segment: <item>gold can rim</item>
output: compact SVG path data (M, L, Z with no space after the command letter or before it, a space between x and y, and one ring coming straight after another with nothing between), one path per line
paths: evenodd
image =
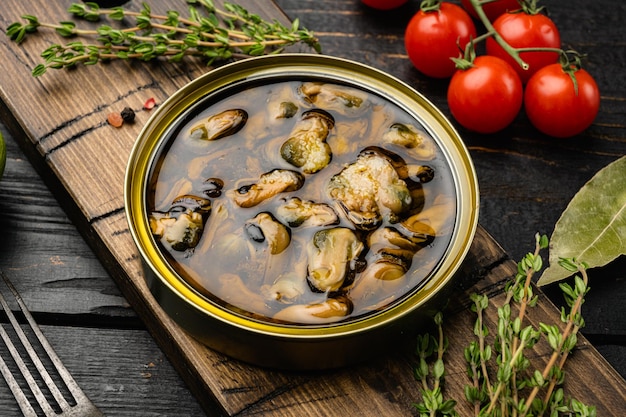
M145 264L167 289L179 298L182 303L213 319L244 330L272 336L294 338L331 338L371 330L403 317L424 304L452 280L468 252L478 225L479 194L477 177L469 152L455 128L441 111L419 92L404 82L380 70L351 60L321 55L296 53L255 57L218 67L190 82L172 95L157 108L143 127L130 154L125 177L124 198L126 215L132 237ZM157 249L149 227L146 199L149 171L157 150L170 125L191 106L208 94L227 88L238 82L275 79L287 75L292 76L313 77L339 81L372 91L392 101L421 121L442 149L453 174L457 201L457 215L452 239L438 268L425 284L401 302L372 315L342 323L320 326L304 326L275 324L244 317L212 302L197 292L177 274Z

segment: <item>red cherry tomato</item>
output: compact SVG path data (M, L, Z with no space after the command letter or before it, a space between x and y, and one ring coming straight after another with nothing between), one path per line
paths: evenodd
M459 124L470 130L481 133L494 133L507 127L515 118L521 109L523 97L523 87L518 75L509 64L499 58L491 56L480 56L475 59L472 67L466 70L460 69L452 76L448 89L447 98L450 111Z
M590 126L598 113L600 102L600 95L598 87L594 79L587 71L580 69L573 73L576 79L578 90L576 94L574 81L563 69L560 63L549 65L538 71L527 83L525 91L525 111L532 124L540 131L551 136L561 138L569 137L579 134Z
M361 0L364 4L370 7L380 10L390 10L398 7L406 3L409 0Z
M522 12L518 13L506 13L502 15L493 22L494 28L507 43L515 48L543 47L548 48L559 48L561 43L559 31L553 21L545 15L539 14L528 14ZM487 54L499 57L505 60L516 69L524 85L536 71L547 65L557 62L559 56L557 52L524 52L519 55L529 66L528 70L523 69L491 36L486 42Z
M461 56L459 48L464 48L471 39L476 38L476 29L470 16L459 6L445 2L441 2L439 10L425 11L421 10L412 17L405 31L405 48L412 63L419 71L431 77L438 78L448 78L455 72L455 63L449 58Z
M519 10L521 7L518 0L497 0L483 4L483 10L488 18L492 22L496 19L501 15L509 11ZM471 4L470 0L461 0L461 3L465 10L474 18L479 18L475 10Z

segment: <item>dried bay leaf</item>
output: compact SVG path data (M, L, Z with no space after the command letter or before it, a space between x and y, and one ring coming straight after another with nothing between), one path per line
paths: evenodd
M575 258L588 264L590 268L604 266L626 252L626 155L601 170L578 191L560 217L550 238L549 267L544 271L536 284L545 285L568 278L572 273L559 266L558 262L560 258Z

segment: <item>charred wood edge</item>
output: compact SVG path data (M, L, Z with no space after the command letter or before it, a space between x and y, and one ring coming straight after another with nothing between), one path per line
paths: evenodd
M89 246L96 254L104 268L112 277L120 290L156 342L163 351L204 410L210 415L228 415L196 369L191 369L182 358L187 355L172 340L171 336L154 318L150 313L151 307L133 285L122 285L130 279L119 262L107 248L105 243L93 228L93 219L86 218L78 206L38 149L37 145L32 142L4 101L0 99L0 118L16 141L20 148L67 215ZM117 328L124 329L128 326L137 324L128 324L130 319L125 317L113 319L106 324L106 328ZM110 213L98 217L98 221L110 216ZM82 317L75 317L78 322Z

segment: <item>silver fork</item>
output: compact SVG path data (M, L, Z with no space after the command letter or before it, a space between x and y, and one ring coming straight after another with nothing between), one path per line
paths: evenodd
M45 337L13 285L4 272L0 272L2 279L15 298L30 328L29 332L34 341L36 339L45 353L41 358L17 320L1 291L0 292L0 303L22 345L28 356L23 358L4 327L0 324L0 335L29 388L35 400L33 404L18 382L4 359L0 356L0 370L15 397L24 416L38 416L33 405L35 401L45 416L70 417L104 417L103 413L93 404L80 388L62 363ZM47 389L48 396L42 390L25 361L29 362L36 370ZM56 380L62 380L65 387L59 387L46 368L42 359L53 366L56 372Z

